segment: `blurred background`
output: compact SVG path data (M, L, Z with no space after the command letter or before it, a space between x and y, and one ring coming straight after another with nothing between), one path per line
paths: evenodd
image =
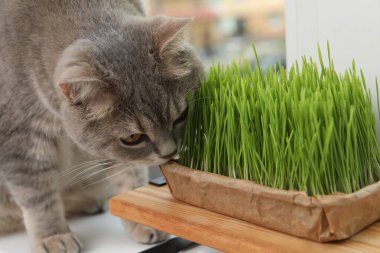
M194 17L193 27L190 36L190 40L192 44L196 49L201 58L206 70L214 63L220 62L226 64L238 58L242 55L254 64L254 55L251 46L254 41L260 58L260 63L264 69L271 64L282 64L284 67L286 63L285 54L285 0L144 0L145 6L149 15L164 15L176 17Z

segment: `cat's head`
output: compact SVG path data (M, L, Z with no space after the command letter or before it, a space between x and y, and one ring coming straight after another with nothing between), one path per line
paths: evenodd
M185 43L184 34L191 20L185 19L164 17L160 16L151 18L130 18L122 31L108 31L100 36L76 41L64 51L55 71L55 77L57 84L57 89L62 95L61 113L65 129L70 137L80 146L91 153L98 153L123 162L152 165L161 164L174 156L178 151L187 111L187 95L193 91L199 83L202 75L202 68L200 62L189 45Z

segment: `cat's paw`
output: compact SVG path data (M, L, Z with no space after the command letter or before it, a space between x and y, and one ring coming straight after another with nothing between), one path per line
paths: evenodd
M71 233L66 233L64 234L59 234L48 237L41 240L36 243L33 249L33 253L78 253L81 251L82 245L78 238L73 234Z
M134 240L140 243L149 244L160 242L167 239L169 235L166 233L152 228L147 226L129 221L127 221L123 220L123 223L124 227L131 237Z

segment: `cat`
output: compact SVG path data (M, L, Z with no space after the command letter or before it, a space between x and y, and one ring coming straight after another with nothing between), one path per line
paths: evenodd
M198 85L202 77L202 66L192 47L186 41L185 35L193 19L161 16L147 17L140 0L41 0L37 1L9 0L0 0L0 232L4 233L26 227L33 252L62 252L71 253L80 252L82 245L78 238L70 231L66 221L66 216L73 213L95 213L101 210L110 195L135 188L146 183L147 179L146 167L165 163L177 154L187 112L187 98ZM134 239L146 243L153 243L167 238L165 233L125 220L124 225ZM106 180L101 174L111 171L115 176Z

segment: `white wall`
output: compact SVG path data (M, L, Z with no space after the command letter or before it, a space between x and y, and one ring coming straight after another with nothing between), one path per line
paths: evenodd
M335 66L338 71L342 71L351 65L354 58L358 67L362 68L365 74L368 87L372 90L373 102L375 102L375 79L377 76L380 82L380 0L286 0L286 49L287 65L290 66L292 62L304 55L313 56L317 61L317 43L319 42L323 51L327 56L326 49L326 45L327 39L330 43L330 47ZM380 125L378 120L378 132L380 133ZM373 107L377 107L376 102Z

